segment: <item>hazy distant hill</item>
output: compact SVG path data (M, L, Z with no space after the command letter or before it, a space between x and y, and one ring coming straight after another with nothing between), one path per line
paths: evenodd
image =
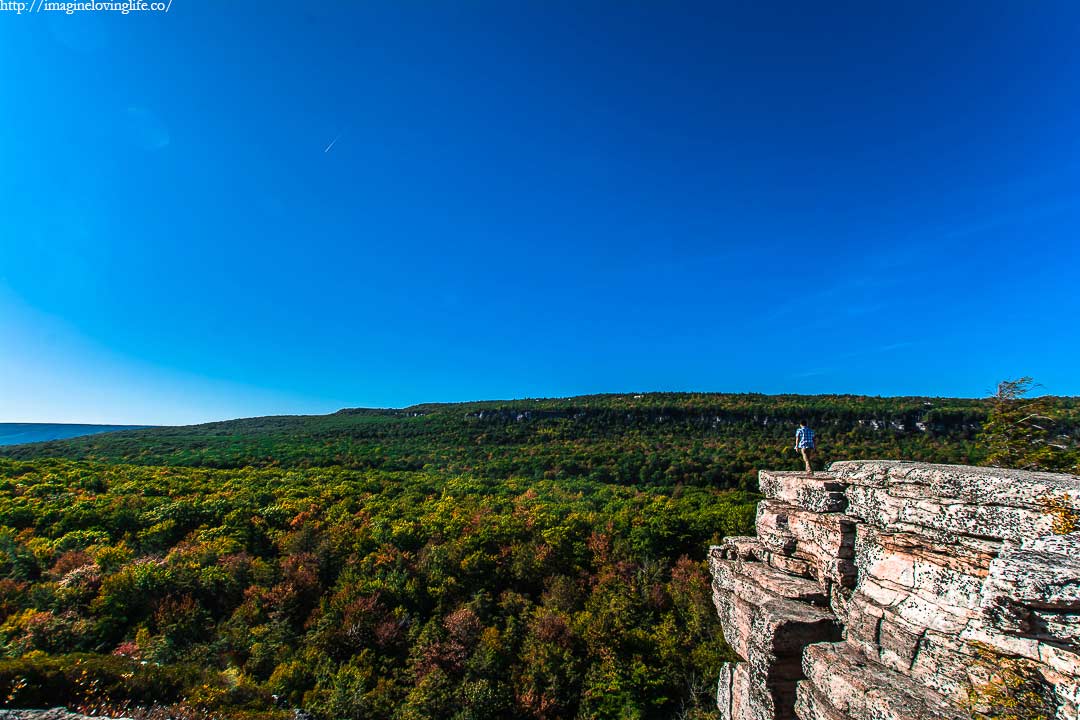
M0 445L12 445L65 439L111 432L143 428L148 426L67 424L26 423L0 423Z

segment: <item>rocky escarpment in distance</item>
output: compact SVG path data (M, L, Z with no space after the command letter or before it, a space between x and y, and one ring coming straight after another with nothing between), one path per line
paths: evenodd
M1034 717L1077 720L1080 703L1080 526L1080 478L1070 475L890 461L836 462L824 473L761 472L756 537L730 538L710 549L714 599L726 638L744 661L724 666L718 686L718 705L725 720L970 720L974 711L999 703L1003 694L1020 695Z

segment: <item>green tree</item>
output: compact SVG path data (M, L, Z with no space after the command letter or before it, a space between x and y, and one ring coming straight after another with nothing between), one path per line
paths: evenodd
M993 466L1024 469L1059 469L1065 461L1062 451L1066 449L1063 439L1053 434L1054 420L1050 415L1051 411L1048 397L1027 397L1034 386L1032 378L1026 376L1015 380L1005 380L999 383L995 394L990 398L992 405L985 424L979 438L987 450L986 464Z

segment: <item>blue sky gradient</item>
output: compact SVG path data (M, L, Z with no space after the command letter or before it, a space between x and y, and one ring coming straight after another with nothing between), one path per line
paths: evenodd
M169 14L0 14L4 128L0 135L0 420L161 424L437 401L662 390L985 396L1001 378L1032 375L1052 394L1080 395L1080 153L1080 5L1073 3L859 3L825 9L816 3L481 2L215 3L175 0Z

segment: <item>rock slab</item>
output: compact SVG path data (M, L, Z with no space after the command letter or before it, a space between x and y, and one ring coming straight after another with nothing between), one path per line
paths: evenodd
M971 698L991 697L1008 673L1022 672L1032 696L1045 704L1038 711L1055 720L1080 720L1080 533L1055 535L1062 525L1051 511L1080 514L1080 478L1071 475L891 461L835 462L826 473L761 472L756 538L731 538L710 550L714 600L725 636L743 661L725 666L718 685L718 707L726 720L957 720L971 717Z

